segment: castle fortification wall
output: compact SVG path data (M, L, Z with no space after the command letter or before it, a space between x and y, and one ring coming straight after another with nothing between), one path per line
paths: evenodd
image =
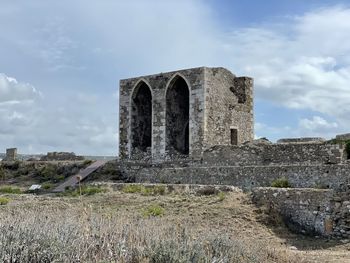
M341 184L349 182L349 178L350 164L337 164L335 165L289 165L267 166L213 166L209 167L203 166L173 167L145 167L139 170L135 176L136 182L162 183L205 184L232 185L248 189L259 186L270 186L273 181L279 178L286 178L293 187L304 188L326 188L337 189Z
M347 157L344 146L339 144L311 143L295 143L293 144L245 144L241 146L215 146L207 150L203 154L203 161L205 165L218 165L223 166L227 165L232 166L259 165L279 165L283 164L290 165L297 164L302 165L325 164L337 164L343 162Z

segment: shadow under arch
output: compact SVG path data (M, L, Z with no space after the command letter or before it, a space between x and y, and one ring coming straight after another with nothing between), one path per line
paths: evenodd
M132 92L131 99L131 113L130 117L131 119L130 130L131 152L132 155L138 152L146 152L151 151L152 143L152 90L150 86L144 80L140 80L135 86Z
M166 145L165 150L170 154L180 154L189 155L189 133L190 135L189 126L189 114L190 92L190 88L185 78L177 74L169 81L166 90Z

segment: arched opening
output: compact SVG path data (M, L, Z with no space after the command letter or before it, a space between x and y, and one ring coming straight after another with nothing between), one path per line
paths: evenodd
M152 94L150 89L148 85L144 82L140 82L133 92L131 102L131 153L134 155L138 153L142 152L146 153L151 151L152 141Z
M166 94L166 150L171 154L189 154L189 88L185 80L181 77L177 76L170 84Z

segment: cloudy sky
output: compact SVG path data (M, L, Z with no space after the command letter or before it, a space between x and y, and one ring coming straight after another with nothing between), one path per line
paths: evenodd
M80 154L101 155L116 155L118 140L118 79L199 66L224 66L237 75L253 76L255 80L255 132L257 137L266 137L272 140L284 137L319 136L329 138L339 133L350 132L350 1L324 0L295 0L291 1L271 0L224 0L220 1L208 0L60 0L0 0L0 153L7 147L18 147L21 153L44 153L48 151L73 151Z

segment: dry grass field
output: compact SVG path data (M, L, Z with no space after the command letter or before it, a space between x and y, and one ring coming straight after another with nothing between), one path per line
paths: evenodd
M211 195L165 194L160 191L136 191L108 192L82 196L67 196L15 194L3 194L2 197L8 198L9 202L0 206L0 262L154 262L288 262L350 262L350 245L339 242L312 238L307 238L289 233L277 218L273 220L251 204L248 196L239 191Z

